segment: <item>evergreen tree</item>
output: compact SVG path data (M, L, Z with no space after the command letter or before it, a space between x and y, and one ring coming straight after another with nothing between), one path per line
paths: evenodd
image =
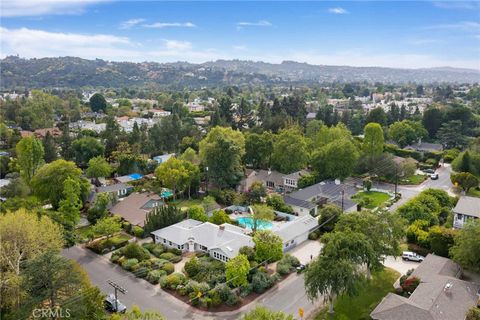
M54 140L49 131L47 131L46 135L42 142L43 143L44 153L44 159L46 163L49 163L57 159L57 151L56 144Z

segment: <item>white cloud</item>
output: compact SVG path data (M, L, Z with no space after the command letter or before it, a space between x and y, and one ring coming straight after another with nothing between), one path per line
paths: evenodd
M244 45L235 45L231 47L236 51L246 51L248 50L246 46Z
M328 11L329 13L338 14L346 14L350 13L345 9L340 7L335 7L333 8L329 8Z
M145 19L139 18L135 19L130 19L121 23L120 25L120 29L129 29L145 21Z
M147 24L142 25L147 28L162 28L179 27L190 28L194 28L197 26L191 22L155 22L157 23Z
M480 3L475 1L433 1L433 5L436 7L446 9L454 9L473 10L479 10L480 8Z
M164 40L165 44L165 47L170 50L176 50L183 51L192 49L192 45L191 43L187 41L171 40Z
M358 49L340 52L333 51L327 53L319 51L285 51L280 54L272 54L251 50L241 50L245 47L240 45L232 47L229 51L220 51L213 48L198 48L188 41L165 39L159 44L155 42L146 42L139 44L129 38L103 34L84 34L51 32L26 28L12 29L0 27L0 39L1 57L18 54L22 57L31 58L70 56L92 59L98 58L116 61L150 61L165 62L186 61L198 63L220 59L233 59L252 60L278 63L284 60L291 60L313 64L363 66L374 66L404 68L419 68L449 66L456 67L480 69L480 63L479 59L443 58L435 55L411 53L401 54L380 54L366 50Z
M443 24L428 26L424 29L443 29L458 30L470 32L479 32L480 30L480 22L472 21L463 21L461 22L449 24Z
M108 2L110 0L1 0L1 6L0 15L4 17L36 16L54 14L56 15L61 14L78 14L83 13L86 7L92 4L104 2Z
M271 27L272 25L272 23L266 20L260 20L256 22L248 22L244 21L242 22L238 22L236 25L238 30L242 29L245 27Z

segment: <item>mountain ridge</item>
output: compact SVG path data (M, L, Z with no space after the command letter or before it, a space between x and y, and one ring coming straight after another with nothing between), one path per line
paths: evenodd
M65 87L74 88L89 86L115 87L152 85L162 87L205 87L231 85L256 84L270 85L275 84L311 84L341 82L349 82L418 83L471 83L480 82L480 70L462 68L444 67L411 69L383 67L364 67L325 65L318 65L286 60L279 63L245 60L219 60L200 63L180 62L161 63L148 61L142 62L119 62L100 59L90 60L77 57L59 57L26 59L15 56L8 56L0 60L1 74L0 86L3 90L17 88Z

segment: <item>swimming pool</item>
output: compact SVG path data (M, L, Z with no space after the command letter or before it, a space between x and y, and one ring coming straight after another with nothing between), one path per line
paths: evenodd
M250 217L241 217L237 219L237 221L240 226L251 229L253 229L253 225L254 223L252 218ZM258 220L257 223L257 230L267 230L272 228L272 223L268 221Z

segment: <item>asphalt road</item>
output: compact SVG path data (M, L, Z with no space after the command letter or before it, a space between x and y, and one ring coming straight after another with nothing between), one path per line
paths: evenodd
M255 301L237 310L231 312L213 313L200 311L186 304L160 289L158 285L154 286L142 279L137 278L117 265L110 263L107 258L98 255L85 248L77 246L63 250L62 255L77 262L86 270L93 284L97 286L105 294L113 293L113 288L106 282L111 279L128 290L125 295L119 293L119 300L130 308L134 303L144 310L156 310L163 314L168 320L187 319L238 319L241 314L246 312L258 305L262 305L274 310L287 312L297 317L298 308L303 307L306 316L313 312L323 304L321 298L314 305L306 298L302 275L294 274L271 289Z

